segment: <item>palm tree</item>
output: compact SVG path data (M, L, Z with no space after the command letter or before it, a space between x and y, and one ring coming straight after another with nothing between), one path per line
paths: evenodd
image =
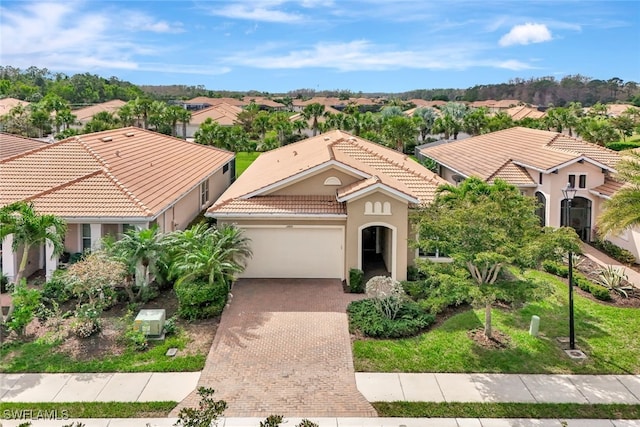
M186 139L187 137L187 126L191 119L192 115L192 113L185 108L182 108L178 115L178 120L182 125L182 138Z
M419 126L421 140L425 141L427 136L431 133L434 123L437 117L437 114L434 108L428 107L421 107L414 110L413 117L420 119Z
M114 256L128 265L130 269L135 271L136 286L145 287L149 285L149 272L155 269L156 263L160 257L162 248L161 237L158 227L155 224L153 227L145 229L136 229L126 232L122 238L113 244L112 251Z
M20 283L27 266L29 252L31 248L49 243L53 246L53 254L60 254L64 249L64 238L66 231L66 223L59 217L49 214L38 214L31 203L21 201L6 206L0 209L0 242L8 235L13 235L13 242L12 249L16 254L22 246L22 253L18 270L14 279L14 283ZM5 321L9 320L13 312L13 305L11 305Z
M409 142L414 141L418 133L418 129L412 119L402 116L394 116L385 120L385 123L383 129L383 133L384 137L390 146L392 146L398 151L402 153L406 144Z
M325 110L325 106L321 104L317 103L313 103L304 107L302 114L304 118L308 120L312 120L313 137L317 135L318 127L318 118L323 115Z
M612 196L610 200L606 201L604 205L604 210L600 216L598 222L598 232L603 237L611 233L618 233L626 229L640 225L640 152L636 151L627 151L624 157L618 164L616 168L618 172L617 178L626 184Z
M168 236L165 244L173 259L171 270L172 277L176 279L176 284L188 281L196 282L200 279L205 279L210 284L226 284L230 283L235 274L242 272L245 267L245 260L251 256L251 251L249 247L249 240L244 236L242 231L234 226L226 225L216 228L210 228L203 223L184 231L177 231Z
M133 105L130 101L120 107L117 112L117 115L124 127L133 126L135 121L135 117Z

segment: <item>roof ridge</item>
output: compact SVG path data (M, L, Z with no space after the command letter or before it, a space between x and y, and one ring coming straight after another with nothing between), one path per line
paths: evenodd
M110 166L108 162L101 157L89 144L82 140L81 136L77 136L72 140L77 142L91 155L106 169L109 170Z
M522 169L522 167L513 163L513 159L508 159L490 175L484 181L488 182L501 171L509 164L513 164L515 166Z
M61 140L50 144L45 143L43 146L32 149L25 152L19 153L13 156L2 159L0 159L0 163L4 163L38 152L52 146L65 142L65 140ZM30 139L28 138L23 138L26 139ZM10 135L12 134L7 134Z
M96 169L96 170L87 174L78 177L72 180L64 182L61 184L47 189L39 193L37 193L25 198L24 200L34 200L39 197L46 195L64 188L68 187L81 181L87 178L98 175L104 171L101 169Z

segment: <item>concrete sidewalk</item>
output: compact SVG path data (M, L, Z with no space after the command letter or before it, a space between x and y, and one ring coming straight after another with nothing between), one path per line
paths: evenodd
M535 403L609 403L640 404L640 376L626 375L543 375L521 374L469 374L433 373L422 374L400 373L356 373L356 383L361 393L371 402L384 401L470 402L512 402Z
M588 258L603 267L610 265L622 270L627 277L627 280L633 285L638 288L640 288L640 273L622 264L601 251L588 244L583 244L582 247L584 256Z
M174 401L179 402L195 389L201 372L169 373L88 373L38 374L34 373L16 374L0 374L0 402L76 402L101 401L132 402L161 401Z
M519 374L381 373L355 373L357 388L368 401L487 402L572 403L609 403L640 404L640 375L541 375ZM186 373L120 373L98 374L0 374L0 400L4 402L59 402L104 401L134 402L155 401L180 401L196 388L200 372Z
M557 419L526 419L452 418L312 418L310 420L316 423L321 427L640 427L640 420L605 420L571 419L567 420ZM169 427L174 425L176 418L154 419L87 419L65 420L37 420L31 421L33 427L60 427L76 421L82 422L86 427ZM258 427L263 418L226 418L218 421L218 427ZM4 427L16 427L26 420L1 420L0 425ZM299 418L285 418L282 427L293 427L302 420Z

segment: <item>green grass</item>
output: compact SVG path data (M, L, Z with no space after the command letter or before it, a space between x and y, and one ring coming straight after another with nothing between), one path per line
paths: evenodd
M261 153L257 152L237 152L236 155L236 177L239 177L251 164Z
M440 403L432 402L374 402L373 406L381 417L420 417L443 418L534 418L539 419L543 418L572 419L580 418L587 419L640 419L640 405L610 404L543 403L473 403L451 402Z
M175 357L167 357L165 354L168 348L175 347L179 349L184 349L188 339L183 336L169 337L163 341L151 341L149 350L142 352L127 349L123 354L116 356L109 356L104 358L84 361L71 359L68 355L57 351L58 343L48 343L41 340L25 343L15 343L3 346L0 350L0 372L13 373L33 372L48 373L55 373L76 372L80 373L101 372L175 372L198 371L203 368L206 356L205 354L190 355L181 355L179 351Z
M0 414L3 419L17 419L28 421L28 419L49 418L158 418L167 417L172 409L176 406L178 402L166 401L160 402L105 402L37 403L0 403Z
M483 311L468 310L450 318L433 330L414 338L394 340L362 340L354 342L353 349L356 371L377 372L534 373L617 374L640 374L640 336L637 332L640 328L640 310L632 308L619 308L598 303L576 295L575 302L575 319L577 346L588 354L588 360L580 362L571 361L557 344L556 337L568 336L568 294L566 285L553 276L540 272L528 272L538 279L547 279L553 283L554 293L543 301L530 304L521 309L509 311L500 309L493 309L493 328L507 334L511 339L511 347L499 350L486 349L475 344L468 336L468 331L482 326ZM540 336L536 338L528 334L529 323L532 315L540 316Z

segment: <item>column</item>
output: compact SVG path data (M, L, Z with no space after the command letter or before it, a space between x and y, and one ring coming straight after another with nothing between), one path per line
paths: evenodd
M101 245L102 231L102 224L96 224L92 223L91 222L90 227L91 249L93 250L100 249Z
M47 238L45 245L45 275L47 281L51 280L53 273L57 270L59 257L58 255L54 254L54 247L52 243Z
M9 234L3 239L2 244L2 270L3 274L7 277L9 282L13 282L16 275L17 269L16 255L14 252L12 247L13 243L13 234Z

